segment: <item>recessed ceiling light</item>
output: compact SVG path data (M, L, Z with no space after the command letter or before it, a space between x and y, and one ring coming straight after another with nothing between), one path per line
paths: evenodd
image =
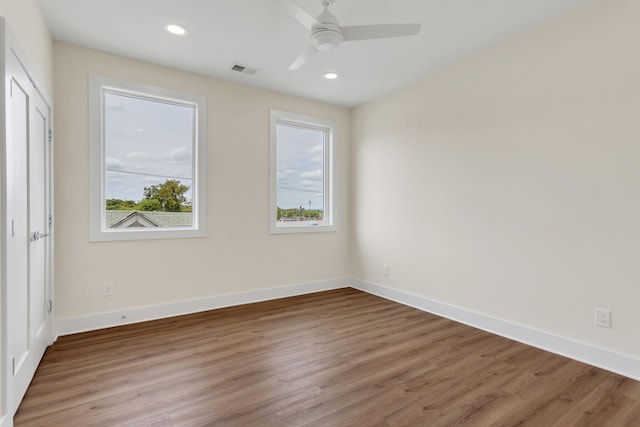
M168 32L174 35L181 36L186 36L188 32L186 28L180 25L176 24L168 24L164 27Z
M336 79L338 76L338 74L333 72L328 72L324 74L324 76L325 78L331 80Z

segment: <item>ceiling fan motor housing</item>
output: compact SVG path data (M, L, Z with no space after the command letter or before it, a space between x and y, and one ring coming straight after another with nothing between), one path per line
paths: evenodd
M317 17L318 24L313 25L311 35L311 44L319 50L323 52L329 52L335 49L343 40L343 35L337 20L334 15L325 9L322 14Z

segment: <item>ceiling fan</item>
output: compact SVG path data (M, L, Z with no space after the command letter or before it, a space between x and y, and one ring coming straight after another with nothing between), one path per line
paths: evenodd
M296 20L310 31L310 45L293 61L288 70L296 70L306 63L311 56L318 52L331 52L342 42L397 37L415 35L419 33L422 24L417 23L349 26L340 26L336 18L328 9L336 0L320 0L324 10L316 19L291 0L273 0L278 3Z

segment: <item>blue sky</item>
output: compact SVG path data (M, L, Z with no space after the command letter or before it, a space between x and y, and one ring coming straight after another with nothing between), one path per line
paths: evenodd
M163 183L168 179L177 179L186 186L192 187L193 169L192 159L194 136L193 132L194 108L142 99L111 93L105 93L105 161L106 165L105 192L106 199L113 198L138 201L142 199L144 187ZM191 190L185 195L191 201Z
M277 179L277 205L282 208L297 208L301 206L305 209L309 209L309 202L311 202L311 209L324 209L323 202L324 175L323 171L324 159L324 132L316 130L282 124L278 124L278 147L277 158L278 162Z

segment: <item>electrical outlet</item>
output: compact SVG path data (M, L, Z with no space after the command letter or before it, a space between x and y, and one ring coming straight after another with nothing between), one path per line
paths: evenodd
M112 296L113 294L113 283L111 282L104 282L102 285L102 296L105 297Z
M600 308L595 308L594 311L595 318L594 316L595 325L606 328L611 328L611 310Z
M385 276L389 276L390 274L390 270L389 265L385 264L384 266L383 264L383 273Z
M306 261L302 261L304 262L301 262L300 270L303 274L304 273L308 271L308 263Z

